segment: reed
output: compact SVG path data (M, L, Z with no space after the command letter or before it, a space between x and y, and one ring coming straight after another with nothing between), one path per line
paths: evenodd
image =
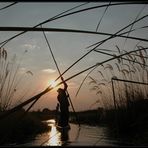
M9 59L7 54L8 54L6 49L5 48L1 48L0 51L0 68L1 66L0 75L0 111L5 111L11 108L14 101L12 100L16 99L16 98L14 98L16 93L18 93L18 88L21 84L22 80L24 79L27 74L34 74L30 71L24 72L24 74L20 74L21 64L21 62L26 52L27 51L25 51L20 59L21 60L17 60L17 56L15 54L12 59ZM19 101L22 96L21 95L19 99L18 97L17 100ZM22 89L24 88L22 87L21 87Z
M98 95L98 99L93 105L99 104L97 105L100 106L100 103L107 112L113 110L114 110L114 104L113 99L114 101L111 82L110 80L115 77L120 79L125 80L125 82L118 81L114 81L115 100L116 106L117 104L118 122L120 130L125 130L125 128L129 128L134 122L138 122L139 118L144 114L148 114L147 110L143 111L143 112L138 110L145 105L143 104L148 104L147 99L148 93L147 91L148 85L137 84L131 83L127 83L126 84L126 80L130 80L136 82L136 81L146 83L148 82L147 75L148 77L148 70L146 66L143 66L148 63L147 62L147 52L143 50L144 51L139 51L134 54L131 53L126 55L126 56L129 61L127 60L126 61L122 59L122 61L118 59L111 64L104 64L104 68L100 70L98 70L98 80L95 76L95 79L89 75L90 81L89 85L91 86L91 90L96 92L97 97ZM120 54L122 52L121 51L118 46L117 50ZM129 60L136 60L137 63L133 62ZM138 46L137 48L139 49L144 48ZM103 83L105 87L100 87ZM112 115L112 118L114 118L114 115ZM106 115L110 116L108 113ZM103 81L106 80L108 81Z

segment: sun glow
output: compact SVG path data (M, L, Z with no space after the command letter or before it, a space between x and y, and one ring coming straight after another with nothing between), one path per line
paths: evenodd
M49 83L50 86L54 88L54 86L55 88L58 83L56 81L52 80L50 80Z

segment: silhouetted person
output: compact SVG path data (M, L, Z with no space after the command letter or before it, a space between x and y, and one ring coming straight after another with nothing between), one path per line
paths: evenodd
M68 86L64 80L63 81L63 77L62 80L64 85L64 89L60 88L57 90L58 94L57 98L59 103L60 111L60 119L58 125L63 126L63 127L68 125L69 117L69 107L68 94L67 96L66 91Z

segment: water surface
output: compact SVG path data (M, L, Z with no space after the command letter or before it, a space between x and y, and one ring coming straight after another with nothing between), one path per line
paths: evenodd
M50 126L51 130L50 131L36 136L35 139L31 139L31 141L29 142L25 142L21 144L17 145L18 146L118 146L123 144L119 143L116 139L111 138L113 137L108 137L107 132L106 133L107 128L105 127L99 126L95 126L81 125L80 127L76 124L74 124L70 123L70 129L68 130L58 130L55 125L55 120L53 119L49 120L43 122L47 122L48 126Z

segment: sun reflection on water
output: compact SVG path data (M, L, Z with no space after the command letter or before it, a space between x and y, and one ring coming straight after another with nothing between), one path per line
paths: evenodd
M51 131L47 134L49 135L49 139L47 143L47 145L52 146L61 146L62 144L61 138L61 134L56 128L55 124L55 120L53 119L51 119L48 124L50 127L51 125Z

